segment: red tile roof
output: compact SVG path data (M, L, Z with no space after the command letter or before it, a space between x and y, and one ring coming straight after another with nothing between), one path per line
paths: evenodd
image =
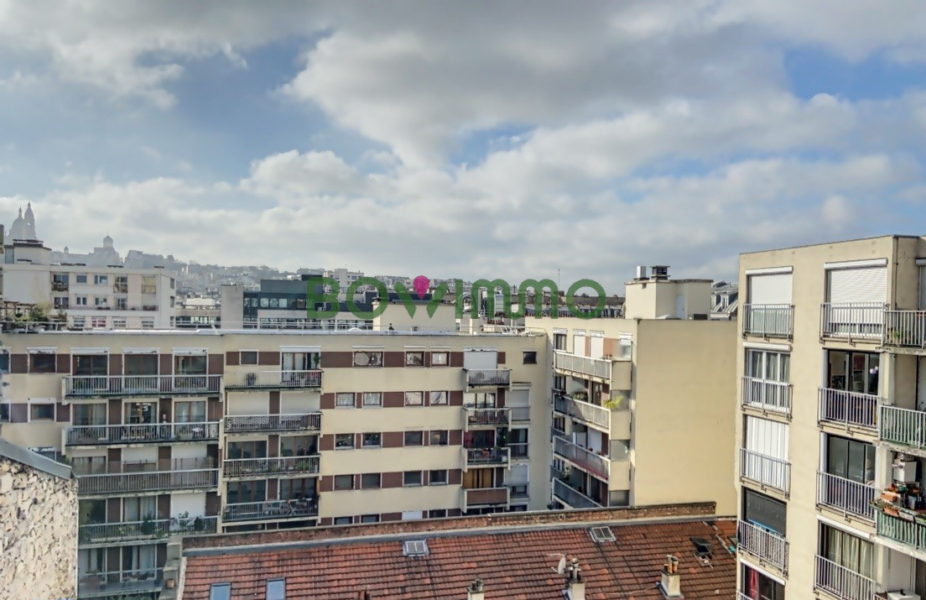
M232 600L264 600L267 579L286 578L286 599L311 598L357 600L359 592L368 590L372 599L447 600L466 599L466 587L479 577L485 581L485 600L561 600L566 579L553 571L561 555L579 558L588 600L664 598L656 586L667 554L674 554L680 561L681 588L685 598L731 598L735 597L736 558L726 549L735 533L735 522L730 520L643 523L625 522L611 525L616 542L595 543L585 526L531 528L515 527L492 531L472 531L405 535L387 540L364 538L312 542L301 548L268 547L187 551L183 600L208 600L211 583L231 583ZM404 557L402 541L408 539L426 539L430 554L420 557ZM710 540L712 556L708 564L696 557L692 537Z

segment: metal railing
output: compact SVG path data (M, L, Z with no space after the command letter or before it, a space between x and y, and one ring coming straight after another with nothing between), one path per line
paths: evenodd
M509 423L509 409L505 408L477 408L464 406L463 410L465 414L465 424L467 429L475 427L494 427L507 426Z
M786 494L790 492L790 462L768 456L742 448L740 448L740 473L741 477L778 490Z
M171 534L202 534L215 533L217 526L217 517L200 517L181 520L175 518L130 522L123 522L80 525L78 539L80 544L96 544L130 542L137 540L164 538Z
M886 310L884 316L884 334L882 342L885 346L926 348L926 310Z
M218 393L221 389L222 375L207 375L126 375L104 376L77 376L69 375L64 378L64 395L72 397L110 395L140 395Z
M743 376L742 381L742 406L748 407L790 415L791 411L791 403L792 389L790 384L786 382L769 381L747 376Z
M876 511L876 527L877 535L887 538L911 547L916 550L921 551L926 550L926 526L915 521L909 521L890 516L880 511Z
M876 488L835 475L818 471L816 497L817 504L841 511L845 514L854 516L869 522L874 522L874 510L871 503L877 496L878 492Z
M787 572L788 564L789 544L784 537L774 532L745 521L738 521L737 531L738 548L762 561L775 567L783 573Z
M226 382L226 387L261 388L320 388L322 384L322 370L269 370L243 373L232 383Z
M135 492L180 490L185 489L208 489L217 487L218 470L210 458L184 458L178 459L143 462L105 463L99 464L74 462L73 471L78 481L78 492L79 496L113 494L127 494Z
M228 459L223 462L223 475L228 478L238 478L256 476L264 476L268 474L280 475L317 474L319 469L319 456L278 457L235 459Z
M510 449L506 447L500 447L496 448L461 448L465 458L465 465L470 466L495 465L506 465L510 463Z
M886 305L882 303L823 303L821 307L821 337L880 340L882 336L884 313Z
M867 394L827 388L818 388L818 417L821 422L836 423L845 426L849 425L872 430L877 430L878 402L878 396Z
M123 425L81 425L68 428L66 440L67 445L95 445L179 442L192 442L218 439L219 422L198 422L194 423L127 424Z
M101 597L116 596L129 593L142 593L148 591L160 590L163 579L163 570L159 568L153 568L147 569L142 568L129 571L107 572L81 575L78 580L78 597Z
M288 501L282 500L257 502L226 504L223 513L223 521L227 522L236 521L269 520L315 517L318 515L318 506L317 499L310 499L303 501Z
M756 336L790 338L793 334L793 306L786 304L745 304L743 315L743 333Z
M576 355L565 351L557 350L554 355L554 368L571 372L584 377L594 377L602 379L610 380L612 372L612 363L610 360L594 358Z
M226 434L235 433L255 433L279 431L314 431L320 430L321 412L314 413L274 415L262 415L228 416L224 418L224 430Z
M584 508L600 508L602 505L598 503L560 479L553 479L553 491L554 497L570 507L579 509Z
M814 588L822 590L843 600L871 600L874 584L871 579L844 567L821 556L815 555L815 571Z
M568 460L599 477L607 480L610 473L610 461L609 457L601 456L579 446L565 439L558 437L554 437L554 452L560 456Z
M510 369L464 369L466 373L466 381L468 386L473 387L485 386L488 387L501 387L510 385Z
M497 487L495 488L467 489L462 489L463 495L464 510L471 507L508 504L510 491L509 487Z
M894 443L917 448L926 448L926 412L891 406L881 405L879 419L879 436L882 441Z
M611 411L603 407L587 402L579 400L563 395L554 396L554 409L558 411L566 414L573 418L610 432L611 418Z

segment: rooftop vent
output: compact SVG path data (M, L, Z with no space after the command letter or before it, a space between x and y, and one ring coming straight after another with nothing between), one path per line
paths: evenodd
M593 540L598 543L609 542L614 542L616 539L610 527L595 527L588 529Z
M636 275L635 280L640 281L647 279L647 266L636 266Z
M668 280L669 278L668 272L669 268L668 266L652 266L652 280Z
M403 554L406 556L426 556L429 552L426 540L408 540L403 543Z

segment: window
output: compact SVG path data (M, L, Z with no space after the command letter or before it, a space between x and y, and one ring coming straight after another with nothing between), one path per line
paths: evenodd
M337 393L336 398L336 408L353 408L355 405L355 399L353 393Z
M511 454L512 458L527 458L529 445L528 439L529 429L525 428L514 428L509 430L507 443L511 450Z
M419 446L423 445L423 431L406 431L404 434L404 446Z
M423 392L405 392L405 406L423 406Z
M875 449L873 445L855 440L829 435L827 441L826 472L861 484L867 484L874 481Z
M115 300L116 304L115 308L118 310L127 310L128 306L127 298L116 298Z
M354 449L354 434L350 433L344 434L335 434L335 449Z
M369 473L361 475L361 485L362 489L377 489L381 488L381 475L378 473Z
M226 450L228 458L233 460L240 459L245 459L266 458L267 454L267 441L244 441L242 442L229 442Z
M363 407L377 407L382 406L382 394L378 392L367 392L363 394Z
M611 542L617 541L610 527L604 526L602 527L594 527L589 530L592 540L598 543Z
M320 352L292 352L288 351L282 353L282 371L308 371L320 369Z
M69 301L68 297L54 297L54 309L65 309L69 308Z
M403 543L403 554L406 556L424 556L428 554L428 547L425 540L410 540ZM410 513L419 513L422 511L405 511L410 514L408 519L404 519L405 512L403 515L403 520L414 520L414 516ZM423 517L417 516L418 520Z
M746 375L755 379L767 381L787 383L789 380L789 370L790 358L789 354L776 352L770 352L754 350L748 350L747 354Z
M553 345L554 349L566 351L566 345L567 337L565 333L553 333Z
M107 306L107 298L98 296L94 297L94 306L99 307L103 307Z
M785 503L751 490L744 490L744 499L743 512L744 520L760 527L777 533L783 536L787 536L787 507Z
M862 576L868 578L872 578L873 548L872 543L837 529L821 524L821 547L820 555L836 564Z
M362 446L365 448L376 448L381 447L381 433L364 433L363 436Z
M86 301L88 300L87 296L75 296L74 301L75 306L87 306L88 302Z
M336 475L334 478L334 491L353 490L353 483L354 479L353 475Z
M158 375L159 365L158 354L130 354L126 353L124 356L124 374L128 376Z
M79 284L86 284L87 282L87 275L85 274L79 274L75 275L75 282Z
M348 525L352 524L352 517L346 516L348 517L338 517L334 518L333 525Z
M406 353L406 358L405 362L406 366L424 366L424 351L410 351Z
M380 521L379 515L374 514L372 515L361 515L360 522L363 523L375 523Z
M178 375L207 375L207 355L204 353L193 355L174 355L174 373Z
M878 354L874 353L830 351L827 354L827 382L830 389L877 395L879 387L879 367L880 359Z
M30 358L29 373L56 373L56 357L53 351L47 352L35 352L29 354Z
M496 397L495 393L466 393L464 396L464 406L475 408L494 408L496 405Z
M449 364L449 353L442 351L440 352L431 352L431 366L445 366Z
M429 485L446 485L448 482L448 470L433 470L429 472Z
M431 446L444 446L448 445L449 438L448 431L443 430L441 431L431 431L430 434L429 442Z
M361 352L355 352L353 362L354 366L363 367L367 367L382 366L383 363L381 351L363 351Z
M211 584L210 591L209 600L230 600L231 596L231 584Z
M285 579L278 579L274 580L267 580L266 595L265 600L286 600L285 587Z
M91 320L91 327L95 329L102 329L106 328L107 321L105 317L93 317Z
M437 509L429 511L428 518L446 518L447 514L446 509Z
M403 485L407 487L420 486L422 485L422 471L407 471L403 473Z
M125 329L127 326L127 320L124 318L113 318L113 329Z
M128 293L128 276L116 276L114 283L114 291L117 293Z
M55 406L54 402L43 402L41 403L30 403L30 422L35 421L55 421Z
M7 423L11 422L11 407L9 403L4 402L0 404L0 423Z
M258 351L241 351L240 354L240 361L239 361L241 365L258 365Z
M94 284L97 285L107 285L108 283L108 276L106 275L94 275Z
M537 355L536 351L523 351L523 358L522 363L528 365L532 365L537 364Z
M73 365L73 375L82 376L104 376L108 374L108 362L109 358L107 354L89 354L87 355L73 355L72 359Z
M154 327L154 323L153 319L142 319L141 323L142 327L142 329L153 329Z
M174 410L173 421L179 423L206 423L206 401L179 401L174 404Z
M156 276L143 276L142 280L141 293L144 294L157 294L156 280Z
M444 391L433 391L429 393L429 403L431 406L448 405L448 392Z

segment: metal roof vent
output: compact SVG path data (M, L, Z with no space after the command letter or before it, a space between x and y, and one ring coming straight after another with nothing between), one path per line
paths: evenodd
M426 540L408 540L403 543L403 554L408 557L415 556L425 556L429 554L429 552Z
M589 529L591 537L596 543L611 542L617 541L610 527L604 527L594 527Z

